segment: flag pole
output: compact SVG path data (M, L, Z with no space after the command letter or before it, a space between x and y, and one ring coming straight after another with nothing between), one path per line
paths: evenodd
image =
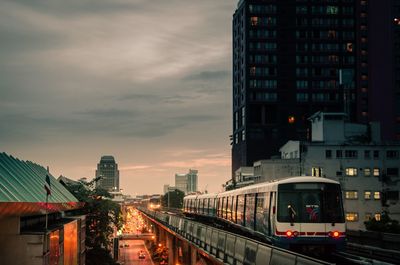
M45 222L45 229L47 232L48 226L48 194L46 194L46 207Z

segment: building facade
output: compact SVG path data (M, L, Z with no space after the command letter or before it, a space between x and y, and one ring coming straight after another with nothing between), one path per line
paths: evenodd
M268 0L263 1L251 0L240 0L233 16L233 90L232 176L240 166L252 166L254 161L266 159L279 154L279 147L291 139L303 141L310 138L310 130L307 125L307 117L318 111L331 112L346 112L348 120L361 123L381 122L383 139L400 139L400 84L399 75L393 74L400 69L400 59L394 56L400 49L392 48L400 42L400 15L400 5L398 0L381 1L351 0L317 1L313 0L282 1Z
M190 193L194 193L198 191L198 170L189 169L189 172L186 174L178 174L180 173L175 174L175 187L180 190L182 191L186 194Z
M118 165L115 161L114 157L112 156L102 156L100 161L97 165L96 176L98 179L96 182L96 187L104 189L108 191L118 191L120 190L119 181L119 174Z
M301 175L313 176L329 178L341 182L345 212L348 230L365 230L364 222L374 218L379 220L383 212L387 212L392 219L400 220L399 192L400 188L400 142L381 141L381 133L378 124L367 125L350 123L345 121L345 115L340 113L317 113L310 118L312 122L312 140L303 142L291 141L281 147L281 163L285 161L299 161L297 165L298 171ZM261 180L266 181L272 175L263 175ZM288 169L287 176L292 176L293 172Z

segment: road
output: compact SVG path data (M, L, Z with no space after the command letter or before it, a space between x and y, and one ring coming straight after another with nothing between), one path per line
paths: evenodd
M146 248L143 240L121 240L119 243L124 246L123 248L119 247L120 253L119 260L121 264L128 265L154 265L150 257L150 254ZM142 249L145 253L145 259L139 259L138 252Z

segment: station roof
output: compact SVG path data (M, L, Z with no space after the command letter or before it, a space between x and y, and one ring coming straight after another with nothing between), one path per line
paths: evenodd
M47 171L44 167L30 161L23 161L6 154L7 153L0 153L0 216L16 216L37 215L54 212L71 210L82 207L83 203L79 202L72 194ZM48 202L46 205L46 191L45 186L47 174L49 176L51 189L51 195L48 196Z

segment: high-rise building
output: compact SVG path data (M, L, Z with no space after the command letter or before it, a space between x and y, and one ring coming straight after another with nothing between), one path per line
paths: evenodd
M387 139L394 139L396 122L400 133L400 107L395 117L395 107L400 105L400 94L396 84L400 87L400 80L395 79L395 71L400 71L400 59L396 62L394 58L393 38L400 43L399 25L395 22L392 10L400 14L399 0L382 1L352 0L336 0L330 1L308 0L262 0L240 0L233 17L233 123L232 146L232 176L240 166L252 166L253 162L278 154L279 148L288 140L305 140L311 137L307 117L318 111L347 113L348 120L358 122L380 121L382 126L382 135Z
M198 178L197 173L198 175L198 170L195 170L189 169L189 173L187 175L186 173L187 179L187 191L188 193L197 192L198 190Z
M198 171L196 170L189 169L189 172L186 174L175 174L175 187L180 190L184 192L186 194L190 193L197 192L198 180Z
M96 177L100 179L96 182L96 187L104 189L110 191L119 191L120 188L119 183L119 174L118 165L115 161L114 157L112 156L102 156L100 162L97 164Z

